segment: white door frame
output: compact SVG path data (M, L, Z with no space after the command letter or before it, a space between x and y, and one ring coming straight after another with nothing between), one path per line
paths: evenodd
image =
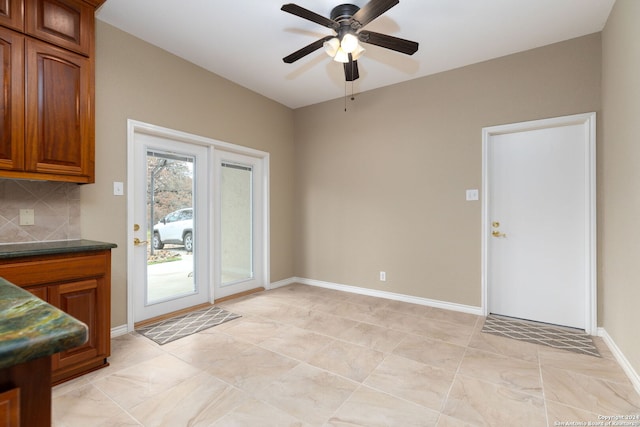
M262 151L184 132L171 129L134 120L128 118L127 125L127 261L127 332L134 331L134 293L132 284L134 280L133 268L134 262L134 242L135 234L133 230L134 226L134 184L133 179L135 134L139 133L148 134L198 145L207 146L213 153L217 150L236 153L262 159L262 184L263 188L262 209L264 227L262 231L262 260L263 266L261 278L262 286L266 289L270 289L270 235L269 208L270 204L269 189L269 153ZM213 267L209 271L209 294L211 298L210 303L214 302L215 298L214 287L214 271ZM210 239L214 241L214 215L210 215L209 221ZM215 205L214 196L209 199L209 211L214 212ZM212 163L210 170L214 170L213 160L216 156L212 153L209 157Z
M481 273L482 299L482 311L485 316L489 314L488 300L489 254L488 248L491 231L489 213L489 208L491 204L491 195L489 191L489 144L491 136L509 133L562 126L577 125L583 125L585 130L586 155L584 160L585 164L586 212L587 218L585 230L586 253L585 290L585 331L589 334L595 335L597 331L597 288L596 205L596 112L496 126L482 128L482 192L483 196L482 201Z

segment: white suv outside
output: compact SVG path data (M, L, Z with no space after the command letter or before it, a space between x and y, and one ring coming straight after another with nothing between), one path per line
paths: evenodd
M154 249L162 249L165 244L179 244L184 245L185 250L189 252L193 251L193 208L185 208L173 212L167 215L154 226L152 242Z

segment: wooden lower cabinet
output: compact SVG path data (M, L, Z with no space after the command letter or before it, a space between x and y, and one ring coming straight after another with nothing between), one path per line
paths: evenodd
M0 427L20 427L20 388L15 387L0 393Z
M52 356L52 383L57 384L96 369L108 366L107 358L110 354L110 284L111 250L67 254L35 256L0 260L0 276L64 311L89 326L87 343L77 347Z
M88 339L86 343L81 346L56 354L52 356L53 379L54 383L96 367L102 367L106 362L106 357L109 353L110 329L109 324L104 323L108 317L105 312L107 308L100 304L104 297L99 279L76 281L49 287L48 292L48 302L59 308L87 325L89 329ZM108 334L103 333L106 329Z
M51 406L52 402L51 383L51 363L50 356L47 356L0 370L0 427L51 427Z

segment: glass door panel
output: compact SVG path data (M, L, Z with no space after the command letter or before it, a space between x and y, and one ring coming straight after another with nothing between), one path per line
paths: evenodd
M253 262L253 204L252 200L253 172L251 166L222 162L221 167L221 257L221 275L222 287L238 281L253 279L254 275Z
M152 230L147 260L147 280L145 304L149 305L195 293L197 289L194 277L194 248L193 241L195 233L194 222L194 181L193 176L195 160L194 156L178 156L167 153L147 151L147 206L148 230Z
M224 297L265 286L264 269L265 262L263 245L265 241L264 194L263 159L229 152L217 151L215 164L216 190L215 247L215 298Z

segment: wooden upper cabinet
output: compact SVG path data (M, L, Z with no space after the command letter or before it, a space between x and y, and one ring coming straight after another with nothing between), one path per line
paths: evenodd
M94 163L93 144L93 117L91 105L92 82L92 69L89 59L37 40L27 39L26 44L26 137L25 170L32 172L65 175L92 176Z
M95 177L94 40L94 11L104 0L0 0L0 178L44 180L81 183L94 183Z
M87 56L90 55L93 42L93 32L94 8L81 0L27 0L25 9L26 33L32 36Z
M0 27L0 83L2 87L0 91L0 139L0 170L21 170L24 166L24 43L24 37L9 30Z
M99 8L102 4L106 2L106 0L86 0L84 1L94 6L95 9Z
M0 25L15 29L22 32L24 28L24 17L23 0L0 0Z

